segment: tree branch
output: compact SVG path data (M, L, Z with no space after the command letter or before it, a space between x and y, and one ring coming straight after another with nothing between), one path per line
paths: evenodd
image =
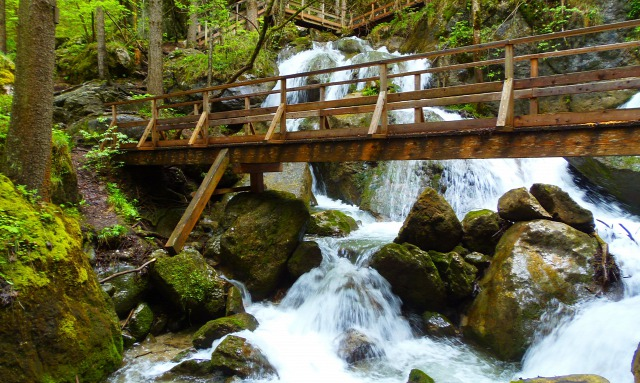
M147 266L152 263L156 262L157 258L154 258L135 269L129 270L124 271L113 274L112 275L101 280L98 282L101 284L117 277L123 275L136 272L139 272Z

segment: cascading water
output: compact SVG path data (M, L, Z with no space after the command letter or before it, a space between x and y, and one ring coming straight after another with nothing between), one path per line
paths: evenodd
M299 278L279 305L255 302L246 309L261 322L256 331L239 334L261 349L278 372L279 377L250 381L278 382L405 383L410 370L415 367L427 371L438 383L507 382L516 377L551 376L570 373L595 373L605 376L613 383L630 383L632 379L629 369L633 353L640 339L640 329L634 321L640 314L640 261L638 245L628 237L625 228L634 235L640 232L639 220L610 203L604 204L577 187L564 158L549 159L493 160L454 160L437 162L443 170L440 182L446 191L444 195L461 219L469 210L484 208L495 210L499 196L510 189L540 182L558 185L598 218L598 230L616 256L625 276L626 294L623 300L615 303L604 298L575 308L571 316L550 321L559 325L531 347L524 359L521 372L518 365L500 362L455 339L433 339L426 337L415 337L408 322L400 313L400 301L391 293L389 284L374 270L367 267L368 257L379 247L393 240L417 196L426 185L425 174L426 161L399 161L384 163L384 172L372 201L376 211L389 221L381 222L357 208L323 196L321 184L315 190L319 209L340 209L360 221L360 228L345 238L314 238L322 248L323 260L320 266ZM376 60L390 55L386 50L374 51L360 41L364 51L348 60L330 44L314 46L312 50L299 53L280 63L280 74L287 74L320 68L315 65L341 66L356 62ZM363 334L375 344L381 356L353 369L340 357L340 340L349 329ZM146 364L140 364L121 374L128 381L153 381L153 377L172 367L176 363ZM461 119L458 115L434 108L424 108L425 115L446 120ZM350 78L363 78L372 74L341 71L324 80L338 81ZM414 61L403 67L393 67L392 74L425 68L427 61ZM342 98L348 93L348 86L332 86L327 91L327 99ZM396 79L396 85L403 90L413 90L413 75ZM399 123L411 121L413 111L396 111L391 117ZM302 102L306 95L292 92L288 97L289 102ZM202 351L191 358L208 358L218 342L209 350ZM278 95L265 101L266 106L276 105L280 100ZM300 121L288 121L288 130L296 130ZM305 78L286 85L292 87L304 85ZM422 78L422 84L428 84L428 78ZM631 102L640 103L640 95Z

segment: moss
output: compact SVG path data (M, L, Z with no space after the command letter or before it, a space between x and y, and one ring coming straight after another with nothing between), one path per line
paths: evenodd
M312 218L307 230L307 234L314 234L322 236L338 236L342 237L347 235L352 231L357 229L357 223L353 218L340 211L332 210L328 210L312 214Z
M258 326L258 321L250 314L244 313L240 313L234 315L213 320L208 322L197 331L193 336L193 343L194 347L203 349L211 347L212 342L228 334L244 330L254 331Z

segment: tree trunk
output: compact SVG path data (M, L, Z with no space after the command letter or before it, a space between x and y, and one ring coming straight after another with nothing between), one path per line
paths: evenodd
M476 45L481 43L480 28L481 30L480 13L480 0L472 0L472 15L473 37L473 44ZM482 69L476 66L474 69L475 78L477 83L483 82L483 78ZM480 61L480 55L477 50L474 54L474 61Z
M258 30L258 5L257 0L247 0L247 30Z
M7 39L6 28L6 0L0 0L0 51L5 54L7 50L7 44L6 37Z
M101 80L105 80L109 81L108 67L106 62L107 52L106 48L105 27L104 12L102 7L98 6L96 9L96 17L97 39L98 68L99 77Z
M148 94L159 95L163 94L163 80L162 76L163 72L162 41L162 0L150 0L149 5L149 47L147 87Z
M30 190L36 189L45 200L49 198L49 174L51 159L51 147L54 83L53 78L55 58L55 22L54 18L55 0L20 0L18 14L16 70L11 118L5 146L4 171L16 184L23 184Z
M198 23L197 2L196 0L192 0L191 5L189 11L189 22L187 34L187 47L194 47L197 45Z

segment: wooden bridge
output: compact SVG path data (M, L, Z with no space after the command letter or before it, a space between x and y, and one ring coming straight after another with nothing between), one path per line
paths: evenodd
M570 156L640 155L640 109L609 109L541 114L538 103L545 98L560 99L567 96L640 88L640 66L628 66L540 76L540 61L560 57L586 55L601 52L639 49L640 41L625 41L531 54L516 54L517 48L551 40L562 42L579 35L583 41L589 41L590 35L640 26L640 19L625 22L483 44L336 68L249 81L108 104L112 109L112 125L121 131L143 126L145 131L135 144L121 144L123 162L132 165L214 164L166 246L174 252L180 249L214 190L228 163L233 164L235 172L251 174L251 187L218 191L264 190L262 173L282 170L282 162L321 162L535 157ZM423 108L487 103L500 105L496 116L455 121L427 121ZM501 80L467 85L428 87L421 82L425 74L471 72L476 66L501 73ZM474 51L487 58L480 61L399 73L391 68L410 61L466 54L468 59ZM336 100L326 100L328 88L334 86L353 86L360 83L379 84L379 95L364 96L358 93ZM150 104L151 118L142 121L120 123L118 108L129 108L140 103ZM339 71L353 71L376 67L375 76L332 82L311 83ZM331 116L355 114L371 117L366 126L332 127ZM287 131L287 120L309 119L316 120L319 130ZM414 91L394 92L390 82L401 78L414 79ZM274 90L243 94L248 85L279 84ZM407 110L413 115L411 123L396 123L392 111ZM271 95L277 98L277 106L252 105L252 101ZM315 99L299 103L291 103L292 96L300 92L317 95ZM216 111L221 103L233 101L245 107L239 110ZM170 108L174 110L187 108L192 113L181 117L166 116ZM227 129L233 126L244 126L237 134L227 136L220 133L221 128ZM312 77L314 81L294 81ZM526 74L516 78L516 72Z

